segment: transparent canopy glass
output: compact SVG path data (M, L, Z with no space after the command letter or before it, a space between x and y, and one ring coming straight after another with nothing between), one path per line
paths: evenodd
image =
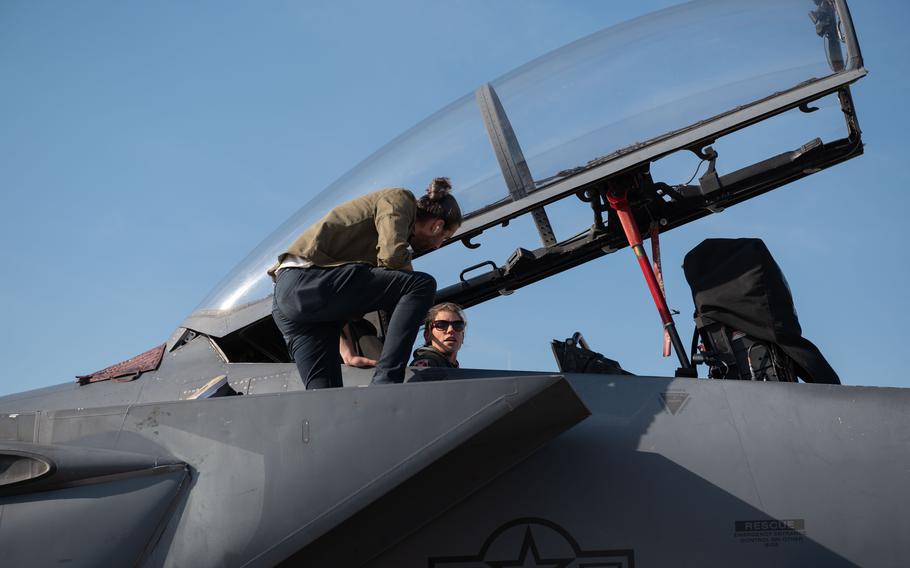
M638 148L663 135L680 130L782 92L835 74L827 41L818 35L808 13L818 7L813 0L710 0L684 4L603 30L543 56L490 83L501 101L527 160L537 190L599 163L627 148ZM492 148L474 93L460 98L389 143L335 182L292 216L238 265L202 302L196 312L232 310L268 296L273 288L265 271L296 236L338 204L382 187L407 187L419 196L431 178L444 174L452 179L458 201L467 215L512 202ZM857 57L850 53L842 73L856 66ZM440 287L452 283L439 279Z

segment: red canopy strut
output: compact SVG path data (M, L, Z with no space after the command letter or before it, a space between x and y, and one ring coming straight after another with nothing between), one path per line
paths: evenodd
M610 205L616 212L621 223L627 239L637 259L661 318L681 365L681 369L677 371L677 376L695 376L690 372L694 369L690 363L676 330L674 321L647 255L642 245L642 239L632 214L625 190L616 190L611 188L607 193L607 198Z

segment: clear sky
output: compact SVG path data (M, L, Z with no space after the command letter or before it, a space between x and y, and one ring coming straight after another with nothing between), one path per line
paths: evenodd
M218 281L281 222L332 181L413 124L475 88L544 53L603 28L675 3L659 1L424 0L268 2L43 2L8 0L0 3L0 241L0 295L5 300L0 335L0 395L60 383L127 358L165 341ZM852 89L867 148L863 156L662 237L669 300L685 343L691 332L692 301L680 267L684 253L706 236L759 236L766 241L789 279L806 337L818 345L847 384L909 387L910 375L905 368L908 261L905 213L908 209L908 69L910 6L896 0L853 2L851 8L869 75ZM471 310L463 366L556 370L547 342L581 330L593 346L638 374L672 374L676 359L660 359L660 323L632 255L626 250Z

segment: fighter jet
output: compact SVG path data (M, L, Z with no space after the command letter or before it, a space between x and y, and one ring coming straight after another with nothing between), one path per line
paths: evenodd
M483 85L408 131L346 174L293 216L237 266L159 347L68 383L0 398L0 546L4 566L268 566L484 568L515 566L904 566L909 555L910 395L906 390L845 386L822 365L784 309L754 320L753 332L727 318L724 283L744 281L731 267L761 268L788 308L784 277L755 241L710 242L686 259L701 322L694 351L683 345L645 245L678 228L862 154L863 144L850 87L867 74L846 0L704 1L671 8L588 36ZM271 282L265 271L294 237L334 206L385 184L418 187L440 171L455 179L466 222L443 248L417 259L415 266L440 276L439 298L481 311L484 303L606 255L640 268L680 368L674 377L635 376L590 347L579 333L552 345L560 373L484 369L412 369L405 384L369 386L370 370L344 367L345 388L306 391L271 316ZM782 128L776 153L751 159L748 133L767 124ZM661 166L679 157L703 162L686 184L660 176ZM825 140L815 132L835 115L842 136ZM372 344L382 340L384 316L368 313L376 332ZM651 70L646 80L624 81L630 68ZM774 372L754 365L757 344ZM743 266L732 261L752 250Z

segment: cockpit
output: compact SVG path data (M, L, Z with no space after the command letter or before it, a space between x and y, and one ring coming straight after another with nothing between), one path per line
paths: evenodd
M418 193L436 176L449 176L466 217L461 229L441 249L415 259L415 269L433 274L441 285L436 298L470 307L621 249L629 244L604 195L610 180L626 183L636 222L643 231L655 225L660 234L861 154L863 145L848 86L866 74L846 4L839 0L797 0L735 1L705 0L674 7L598 32L526 64L460 98L379 149L304 205L228 274L182 323L183 342L200 333L213 338L230 362L289 362L288 354L270 316L272 283L265 271L296 236L338 204L382 187L407 187ZM762 148L750 143L748 128L772 128L776 147Z

